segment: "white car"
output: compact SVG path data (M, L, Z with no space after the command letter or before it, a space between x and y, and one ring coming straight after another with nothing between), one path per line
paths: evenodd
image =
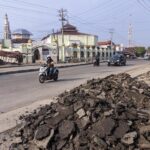
M144 60L150 60L150 56L149 55L145 55L144 58Z

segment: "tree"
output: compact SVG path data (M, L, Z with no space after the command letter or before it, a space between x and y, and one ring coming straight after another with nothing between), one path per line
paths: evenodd
M146 51L146 48L144 47L135 47L136 55L138 57L143 57Z

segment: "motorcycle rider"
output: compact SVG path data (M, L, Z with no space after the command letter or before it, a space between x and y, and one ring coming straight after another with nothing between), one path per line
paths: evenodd
M50 55L47 55L47 64L48 68L47 71L48 75L51 75L53 72L54 62Z

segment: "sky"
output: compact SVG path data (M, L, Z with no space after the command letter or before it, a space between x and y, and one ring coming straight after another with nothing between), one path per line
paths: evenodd
M62 8L67 10L66 17L69 21L69 23L77 27L77 29L81 32L98 35L100 41L110 40L111 36L110 31L113 31L113 41L117 44L124 44L126 47L128 44L128 33L129 23L132 27L132 46L150 46L150 0L0 0L0 38L3 38L3 32L4 16L7 12L9 20L11 31L14 31L15 29L22 28L29 30L33 35L33 39L40 39L48 34L52 33L52 28L56 31L61 28L61 23L59 19L59 15L58 11Z

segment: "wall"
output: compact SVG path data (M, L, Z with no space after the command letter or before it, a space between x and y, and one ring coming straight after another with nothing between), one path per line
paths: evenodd
M65 46L69 46L72 42L73 44L73 41L81 44L82 45L87 45L91 46L92 45L96 45L97 41L98 41L98 37L93 35L64 35L64 40ZM51 45L54 41L54 39L52 35L44 41L46 42L44 43L51 43ZM60 35L58 35L58 43L60 47L62 44L62 36Z
M13 35L13 37L11 38L16 39L30 39L30 35Z
M2 40L2 47L5 48L11 48L12 46L12 41L9 39L6 39Z

